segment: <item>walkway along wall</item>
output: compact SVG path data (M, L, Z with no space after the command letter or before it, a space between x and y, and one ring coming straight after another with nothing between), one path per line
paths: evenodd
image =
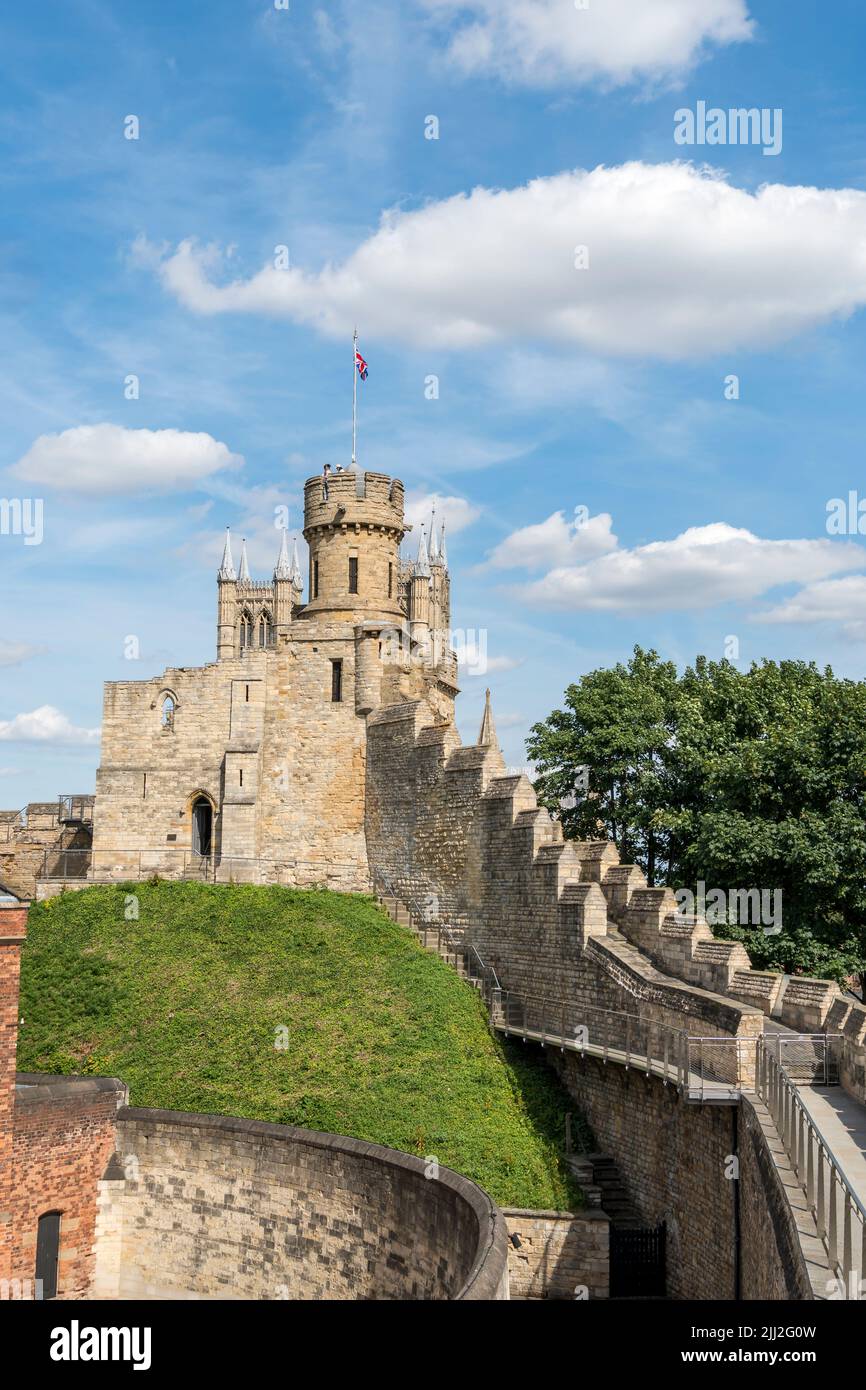
M622 864L609 842L566 842L524 776L508 776L496 741L463 747L453 724L436 723L429 709L414 701L374 711L368 718L366 830L370 868L376 886L407 904L418 921L451 925L493 966L502 986L526 1001L530 1022L560 1003L569 1025L585 1019L591 1032L603 1009L634 1015L696 1038L729 1038L732 1079L749 1088L756 1041L768 1017L797 1030L825 1028L845 1033L848 1045L842 1074L862 1092L866 1011L843 1000L834 984L754 971L741 944L716 940L704 918L679 915L671 890L648 888L639 868ZM599 1144L616 1159L647 1222L668 1222L670 1291L682 1298L812 1297L794 1222L762 1133L745 1098L736 1106L693 1105L661 1080L566 1052L556 1065L596 1131ZM739 1187L726 1175L735 1154L741 1163ZM742 1045L738 1068L734 1040Z

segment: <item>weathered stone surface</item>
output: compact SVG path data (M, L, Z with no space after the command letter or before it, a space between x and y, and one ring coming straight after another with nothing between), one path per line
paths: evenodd
M105 1298L368 1299L500 1299L508 1297L506 1230L502 1216L478 1186L445 1168L431 1175L425 1161L365 1142L253 1121L128 1108L119 1114L117 1128L118 1163L109 1169L101 1186L94 1296Z

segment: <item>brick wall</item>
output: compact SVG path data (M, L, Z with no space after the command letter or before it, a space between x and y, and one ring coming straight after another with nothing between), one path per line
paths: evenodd
M57 1293L59 1298L82 1298L89 1294L94 1270L94 1245L98 1184L115 1145L115 1130L118 1108L127 1100L127 1088L115 1078L75 1078L29 1074L18 1074L14 1122L11 1278L30 1281L34 1278L38 1221L43 1212L61 1211Z
M363 1142L252 1121L133 1109L121 1113L118 1126L119 1161L106 1175L101 1192L96 1297L182 1297L272 1299L434 1299L507 1297L506 1231L501 1215L478 1186L446 1169L429 1179L422 1160Z
M13 1150L16 1048L17 1044L20 954L25 937L28 906L0 904L0 1279L11 1278L12 1242Z
M115 1123L118 1106L126 1102L127 1090L120 1081L108 1078L74 1078L16 1074L20 950L25 939L28 905L0 906L0 1279L16 1281L33 1298L38 1221L42 1213L61 1211L57 1296L75 1298L87 1295L93 1274L97 1184L115 1144Z

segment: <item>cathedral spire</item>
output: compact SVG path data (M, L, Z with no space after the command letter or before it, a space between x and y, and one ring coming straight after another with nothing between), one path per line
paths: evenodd
M490 691L488 687L486 691L485 704L480 731L477 742L479 746L486 746L499 747L491 705Z
M448 564L445 534L445 521L443 517L441 528L441 535L439 547L439 560L443 568L447 569Z
M287 538L287 528L282 528L281 533L281 541L278 561L274 571L274 579L292 579L292 573L289 562Z
M240 583L246 583L250 582L250 575L248 565L245 537L242 541L242 550L238 578Z
M231 551L230 528L227 527L223 557L221 566L218 572L218 578L225 580L235 580L236 578Z
M297 536L293 536L293 548L291 568L291 577L296 587L301 588L303 584L299 561L297 545Z
M430 529L430 540L429 557L431 565L440 564L441 560L439 550L436 534L436 511L434 502L432 510Z
M420 528L420 537L418 555L414 569L414 575L422 577L430 577L429 561L424 527L423 523Z

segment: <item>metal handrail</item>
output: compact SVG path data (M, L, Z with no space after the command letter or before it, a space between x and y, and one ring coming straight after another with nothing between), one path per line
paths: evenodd
M679 1089L691 1098L703 1100L720 1095L735 1102L745 1089L744 1079L752 1080L757 1094L766 1102L805 1193L835 1274L842 1277L847 1297L866 1299L866 1206L815 1121L806 1109L785 1066L782 1055L787 1052L789 1067L820 1065L823 1075L814 1082L829 1084L836 1045L845 1041L841 1034L780 1034L756 1037L714 1036L690 1033L639 1014L534 995L519 995L502 987L493 968L487 965L473 944L460 942L459 951L480 966L482 982L496 981L486 992L493 1028L540 1040L542 1046L553 1045L581 1052L591 1047L605 1062L620 1055L627 1069L635 1065L662 1075L666 1084L674 1076ZM604 1028L597 1043L580 1041L576 1028L569 1037L566 1027L566 1015L616 1021L614 1042ZM436 932L440 955L443 941L456 957L458 951L451 928L424 923L416 929ZM387 875L378 874L386 895L405 903L412 918L412 892L397 891ZM855 1221L860 1223L859 1261L855 1253ZM708 1070L729 1070L730 1077L708 1076ZM808 1049L806 1058L789 1055L799 1047ZM726 1066L725 1057L733 1050L733 1067ZM841 1254L839 1237L840 1205L842 1229Z
M802 1184L820 1236L826 1245L831 1266L845 1281L846 1288L853 1272L859 1269L860 1287L866 1276L866 1207L816 1121L806 1108L781 1060L781 1050L762 1037L758 1092L774 1120L797 1177ZM860 1262L853 1260L851 1220L855 1211L860 1221ZM841 1260L838 1251L837 1189L841 1193L845 1224ZM822 1155L830 1167L831 1190L828 1202L821 1161ZM825 1049L842 1034L816 1034L815 1041L823 1040Z
M762 1038L759 1051L758 1094L769 1110L798 1179L802 1186L819 1235L826 1248L831 1268L842 1280L846 1296L861 1301L866 1297L866 1204L858 1197L854 1184L839 1161L818 1124L809 1112L781 1061L781 1048L777 1046L775 1054L771 1042ZM859 1259L855 1257L854 1220L860 1220ZM842 1249L840 1258L839 1241L839 1202L842 1206ZM808 1034L791 1039L778 1035L782 1043L807 1040ZM826 1045L841 1035L826 1035ZM825 1178L825 1164L829 1169L829 1190Z
M202 878L215 880L217 869L232 871L248 866L287 872L300 868L320 870L324 876L332 876L335 871L345 869L357 872L359 864L349 861L326 861L284 858L276 860L254 857L226 855L213 851L205 855L180 847L165 847L145 849L121 848L58 848L47 845L42 852L42 866L37 878L48 882L74 878L82 883L142 881L149 877L200 869ZM110 876L100 877L100 859L112 861L107 866ZM86 872L78 874L68 872L70 865L74 867L84 866ZM60 864L60 872L54 869L55 862Z

